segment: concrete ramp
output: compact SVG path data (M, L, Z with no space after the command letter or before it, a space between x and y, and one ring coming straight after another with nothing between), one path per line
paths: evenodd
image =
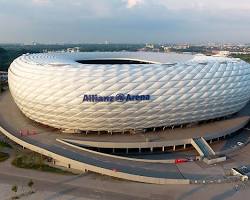
M200 138L196 138L192 139L191 143L198 152L199 153L201 157L205 157L208 158L214 156L215 156L215 152L213 150L206 141L203 137L198 137Z

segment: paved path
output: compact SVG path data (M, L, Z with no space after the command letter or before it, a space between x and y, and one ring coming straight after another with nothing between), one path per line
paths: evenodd
M0 162L0 186L1 200L6 200L12 196L11 187L12 185L17 184L20 190L28 191L29 189L25 186L31 177L34 181L34 188L37 193L22 199L29 200L97 200L129 200L133 199L144 200L191 200L195 199L210 200L237 200L248 199L250 192L250 188L249 183L235 183L208 185L160 185L145 184L139 183L116 180L105 176L101 176L89 173L81 176L64 176L33 171L30 173L31 170L24 170L20 171L16 170L18 174L9 173L9 174L4 173Z

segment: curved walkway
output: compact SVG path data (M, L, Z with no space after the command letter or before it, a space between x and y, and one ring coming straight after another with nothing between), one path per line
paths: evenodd
M189 180L178 177L170 172L167 174L162 173L161 170L155 170L143 168L142 167L134 168L130 165L123 165L117 164L116 160L113 158L112 164L104 160L96 159L95 156L88 156L72 151L55 146L51 146L37 143L27 138L22 139L10 133L1 127L0 126L0 131L6 136L13 141L26 148L41 154L47 156L64 163L68 163L71 167L78 170L83 171L87 170L106 175L111 176L118 178L135 181L147 183L162 184L188 184ZM172 176L173 178L167 178ZM175 179L173 176L176 176Z
M165 160L161 159L157 160L149 159L141 159L133 158L122 156L115 155L99 152L95 151L82 147L75 145L63 140L64 139L57 139L57 141L64 144L72 147L83 151L88 152L99 155L108 157L120 159L124 160L133 161L149 163L161 163L163 164L170 163L174 164L176 160L177 159L167 159Z

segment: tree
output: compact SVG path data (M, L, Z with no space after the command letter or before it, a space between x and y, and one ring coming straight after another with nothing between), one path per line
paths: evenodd
M2 91L2 85L1 76L0 78L0 95Z
M16 194L18 190L18 186L17 185L13 185L11 189L15 194L15 196L12 198L15 199L16 197Z
M30 188L31 192L32 193L33 193L33 189L32 188L34 184L33 180L31 179L28 183L28 187Z

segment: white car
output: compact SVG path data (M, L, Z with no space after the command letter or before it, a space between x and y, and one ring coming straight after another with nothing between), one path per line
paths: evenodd
M237 142L238 147L239 146L241 146L245 143L241 142Z

